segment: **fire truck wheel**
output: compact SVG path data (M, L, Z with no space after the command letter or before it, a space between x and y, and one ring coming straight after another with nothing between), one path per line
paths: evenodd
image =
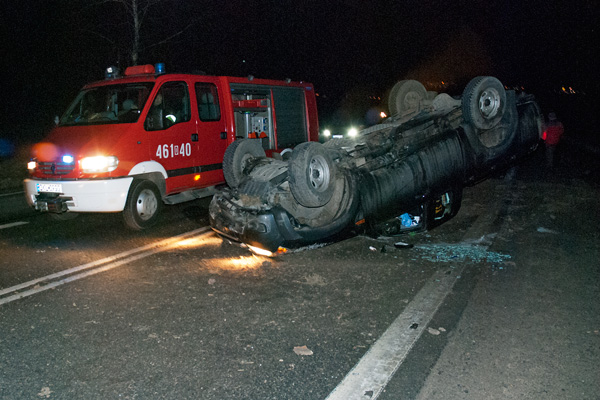
M244 177L244 172L247 162L254 158L265 157L266 155L260 140L252 139L242 139L235 141L228 146L225 152L223 160L223 171L225 180L229 186L233 188L238 187Z
M402 115L417 111L420 109L420 102L427 98L427 91L421 83L415 80L403 80L396 83L390 92L389 101L389 109L392 116L397 115Z
M151 227L156 223L162 207L162 202L159 190L155 184L148 180L134 180L130 188L123 215L126 226L134 230L142 230Z
M506 102L506 92L503 85L497 78L489 76L482 76L474 78L470 81L463 92L462 101L462 105L463 117L466 122L472 124L475 128L485 130L495 127L501 120L503 116Z
M314 142L306 142L295 147L288 163L289 167L289 183L292 194L298 203L305 207L319 207L325 205L331 198L335 189L335 184L336 168L327 150L320 143Z

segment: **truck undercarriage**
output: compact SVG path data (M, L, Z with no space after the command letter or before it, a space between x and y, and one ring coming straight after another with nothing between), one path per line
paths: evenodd
M356 138L336 138L324 143L308 142L296 146L286 159L266 158L259 141L248 139L235 141L225 152L224 172L228 187L216 193L210 205L209 216L212 228L222 236L272 253L282 247L289 248L334 240L365 229L391 234L417 229L429 229L452 218L460 208L463 187L474 184L535 149L542 135L542 116L532 95L508 90L494 77L476 77L467 85L460 99L427 91L419 82L411 80L398 82L391 90L389 102L391 117L379 124L362 130Z

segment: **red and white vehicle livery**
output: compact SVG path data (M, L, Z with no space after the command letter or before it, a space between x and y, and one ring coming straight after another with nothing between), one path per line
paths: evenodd
M310 83L285 81L190 74L165 74L163 64L128 67L122 77L107 68L107 79L86 85L44 141L34 146L31 160L28 165L30 176L24 183L28 203L37 210L48 212L57 219L66 219L83 212L122 212L127 226L134 229L143 229L155 223L163 203L174 204L213 194L215 186L224 183L223 159L227 146L239 138L257 138L267 155L275 156L302 142L318 140L318 120L314 88Z

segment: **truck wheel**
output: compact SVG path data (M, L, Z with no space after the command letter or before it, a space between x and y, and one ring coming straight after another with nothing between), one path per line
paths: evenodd
M391 90L389 98L389 107L391 115L403 115L412 112L418 111L420 108L420 102L427 98L427 92L424 86L419 82L415 80L403 80L396 83Z
M228 146L225 152L223 160L223 171L225 180L229 186L233 188L238 187L244 177L244 171L249 160L266 156L260 140L254 139L242 139L235 141Z
M306 142L297 146L293 151L288 163L289 167L289 183L292 194L298 203L305 207L319 207L325 205L331 198L334 192L335 187L334 183L335 179L336 171L335 165L327 151L320 143L314 142Z
M486 130L494 127L499 123L503 116L506 102L506 92L503 85L498 79L488 76L480 76L471 80L465 88L462 98L462 108L464 120L478 129Z
M152 182L148 180L133 180L123 212L124 221L126 226L134 230L142 230L151 227L157 222L162 206L162 202L160 193L156 185Z

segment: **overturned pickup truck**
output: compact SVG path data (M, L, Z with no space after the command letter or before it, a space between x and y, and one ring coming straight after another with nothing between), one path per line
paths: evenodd
M227 149L224 160L224 174L229 187L217 192L210 205L209 216L211 226L219 235L248 245L255 250L265 250L269 252L339 239L346 235L367 230L387 234L394 234L416 229L429 229L452 218L460 209L463 187L472 185L534 150L538 144L542 133L542 115L532 95L506 90L498 78L482 76L469 81L460 99L427 91L421 83L413 80L400 81L391 89L389 101L391 117L379 124L363 130L354 138L337 138L324 143L306 142L279 158L267 158L258 140L247 139L235 141Z

